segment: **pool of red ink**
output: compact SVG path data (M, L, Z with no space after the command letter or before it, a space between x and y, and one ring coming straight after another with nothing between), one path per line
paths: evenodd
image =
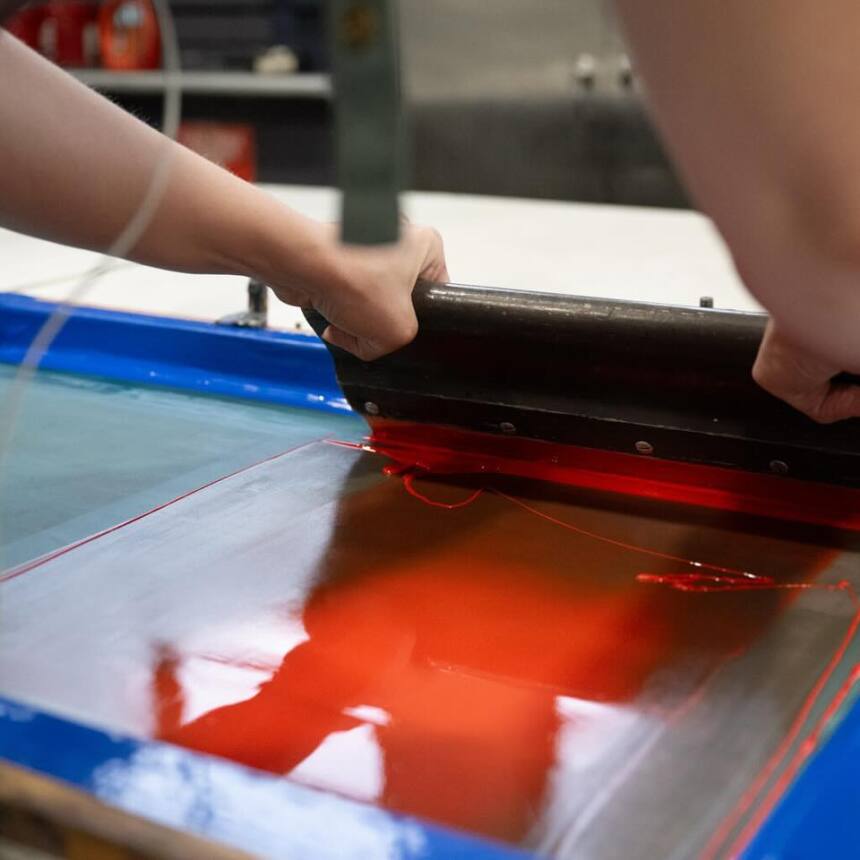
M706 598L642 580L642 576L666 576L666 569L634 546L658 545L674 556L742 569L778 583L802 582L833 558L823 549L745 534L730 544L718 529L679 548L659 523L573 504L532 500L543 511L618 538L614 545L560 528L495 495L485 493L466 506L456 506L475 489L422 481L418 499L403 492L402 468L462 467L462 460L434 460L434 450L414 451L412 461L401 449L387 484L344 499L319 582L295 614L309 638L288 652L254 696L183 722L183 693L177 668L184 656L164 653L155 666L153 686L160 737L276 773L293 774L329 737L364 725L354 709L371 706L386 718L370 726L383 770L376 802L386 807L510 841L523 839L548 793L549 775L559 754L560 700L624 709L633 707L656 676L695 657L699 668L682 696L666 700L666 718L714 668L750 646L794 595L771 589L722 589ZM339 790L351 793L347 777Z

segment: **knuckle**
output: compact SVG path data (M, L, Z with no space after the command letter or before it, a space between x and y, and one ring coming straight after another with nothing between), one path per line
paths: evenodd
M766 372L758 361L753 366L751 372L751 376L755 383L761 387L766 389Z
M840 416L834 416L825 414L807 413L808 416L815 422L820 425L829 425L841 420Z
M779 397L778 385L771 370L765 362L760 361L756 361L753 366L751 372L752 378L757 385L769 393Z
M810 396L801 398L798 397L790 399L786 398L786 402L816 423L824 425L833 423L840 418L833 407L834 405L826 396L822 397L816 397Z
M399 335L400 345L404 345L412 341L417 336L418 330L418 322L414 315L411 318L404 321L400 329Z
M413 341L417 333L417 324L406 323L398 327L397 330L392 332L390 337L387 342L388 351L393 351L401 348Z
M800 411L813 421L821 425L826 425L834 423L839 420L840 416L836 414L835 410L828 408L826 404L822 404L800 409Z
M373 353L371 360L395 351L409 344L417 336L418 326L417 320L413 319L398 323L396 326L392 327L383 341L375 341L369 348Z
M833 389L822 401L812 418L819 424L831 424L860 415L860 402L858 402L858 392L855 386Z
M413 225L412 228L416 239L426 242L432 242L436 241L439 235L435 228L425 225Z
M361 340L356 343L355 352L356 356L363 361L372 361L384 354L374 342L366 340Z

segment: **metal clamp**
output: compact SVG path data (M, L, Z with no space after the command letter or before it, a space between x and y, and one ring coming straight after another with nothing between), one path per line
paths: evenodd
M246 310L221 317L215 323L219 325L232 326L246 328L266 328L268 320L268 287L262 282L254 279L250 279L247 286L248 306Z

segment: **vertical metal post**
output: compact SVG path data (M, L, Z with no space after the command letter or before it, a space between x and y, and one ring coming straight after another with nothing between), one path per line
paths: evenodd
M217 320L217 324L247 328L266 328L268 320L268 287L263 282L253 279L249 279L247 288L248 305L246 310L227 315Z
M330 26L334 90L335 138L338 183L342 191L342 242L353 244L379 244L397 241L400 230L398 196L401 185L402 145L398 42L395 0L328 0L330 7Z

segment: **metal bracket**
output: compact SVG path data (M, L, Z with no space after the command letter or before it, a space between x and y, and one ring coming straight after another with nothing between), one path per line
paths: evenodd
M267 327L268 317L268 289L265 284L254 279L250 279L247 286L248 306L246 310L227 315L218 319L215 323L219 325L262 329Z

